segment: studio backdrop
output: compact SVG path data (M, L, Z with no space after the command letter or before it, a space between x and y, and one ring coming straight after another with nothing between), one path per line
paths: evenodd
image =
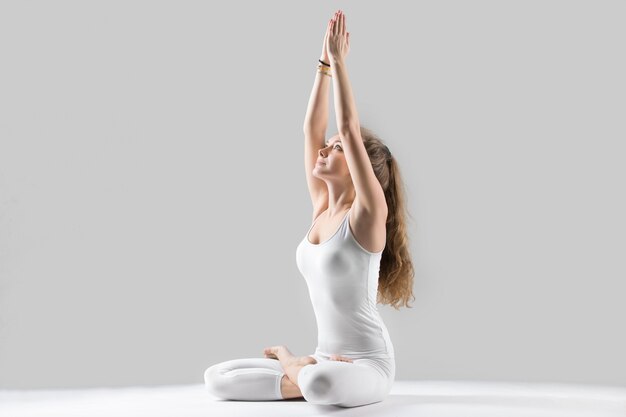
M395 346L398 380L486 380L626 385L626 303L625 136L626 92L624 52L626 5L618 1L322 2L4 1L0 7L0 388L20 389L203 383L203 371L210 365L233 358L263 357L263 348L284 343L297 356L315 352L317 326L305 282L296 265L295 250L311 223L312 208L304 171L304 118L328 19L338 7L347 13L351 47L346 62L361 125L373 130L387 144L399 164L406 189L410 246L415 272L412 308L377 305ZM337 133L332 86L327 139Z

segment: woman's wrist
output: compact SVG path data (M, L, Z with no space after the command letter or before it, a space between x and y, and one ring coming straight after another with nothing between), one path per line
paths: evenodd
M339 64L343 62L343 59L339 57L329 57L329 60L324 62L330 63L328 64L333 65L333 63L339 63Z

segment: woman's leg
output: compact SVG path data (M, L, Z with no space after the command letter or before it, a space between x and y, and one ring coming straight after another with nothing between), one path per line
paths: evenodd
M324 361L304 366L298 374L298 385L305 399L309 402L317 404L335 405L345 407L353 407L382 401L388 396L395 373L395 364L393 360L385 362L383 366L378 366L376 360L364 359L355 359L353 363L340 361Z
M213 395L219 398L233 400L259 401L270 400L282 400L281 386L284 387L283 376L287 377L278 360L263 358L247 358L245 359L236 359L218 363L205 370L204 377L206 389Z
M281 380L281 394L283 399L304 398L298 386L285 374Z
M297 386L297 375L302 367L309 364L315 364L317 361L315 354L307 356L295 357L284 344L275 346L265 348L264 351L266 358L277 359L288 378Z

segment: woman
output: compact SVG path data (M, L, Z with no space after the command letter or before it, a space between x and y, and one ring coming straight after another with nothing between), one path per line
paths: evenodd
M307 283L318 326L318 345L313 355L296 357L284 345L269 347L264 350L265 358L236 359L216 364L206 370L204 376L207 389L216 397L239 400L271 400L303 398L312 403L351 407L379 402L389 394L395 375L394 349L386 328L376 307L378 293L382 302L397 308L396 304L405 304L412 295L413 269L408 248L404 215L404 197L397 165L388 148L371 131L360 126L346 68L345 57L349 50L349 35L344 14L338 10L328 23L321 57L305 120L305 171L313 206L313 223L295 251L297 264ZM324 142L328 113L328 91L331 77L334 81L336 115L339 133Z

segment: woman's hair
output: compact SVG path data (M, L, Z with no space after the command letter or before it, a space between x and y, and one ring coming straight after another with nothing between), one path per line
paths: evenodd
M398 164L388 148L374 132L360 125L360 132L375 174L384 191L388 210L386 225L386 245L382 254L379 273L378 303L388 304L397 309L402 305L413 308L407 304L410 297L415 298L412 292L414 272L408 245L406 217L407 213L405 200L406 196Z

